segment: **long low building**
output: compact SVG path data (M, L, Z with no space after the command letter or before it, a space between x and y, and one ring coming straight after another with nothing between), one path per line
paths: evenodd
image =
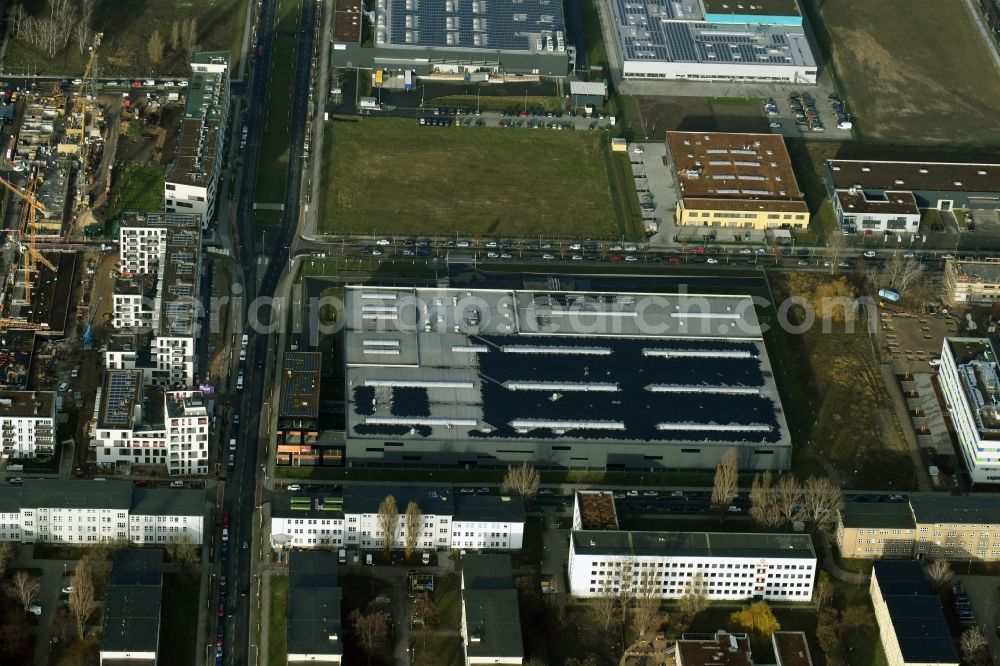
M649 589L664 600L680 598L694 589L699 590L711 601L762 599L770 601L807 601L811 599L816 570L816 556L809 535L796 534L604 531L580 531L571 532L568 565L570 592L577 597L597 597L610 595L625 582L636 590Z
M110 583L105 594L100 651L100 666L156 666L158 661L163 589L163 551L158 549L126 549L115 553Z
M337 572L338 563L336 554L330 553L300 551L292 554L289 559L289 566L287 626L287 664L303 663L337 665L342 663L343 648L342 627L342 593L338 585Z
M521 631L517 593L514 589L510 555L471 555L463 559L461 579L462 601L461 633L466 666L485 666L491 664L521 665L524 661L524 652Z
M938 380L948 416L954 428L960 454L971 483L992 484L1000 483L1000 365L991 339L986 337L949 337L944 339L941 353Z
M523 502L517 498L501 496L454 495L448 487L347 485L342 496L318 493L292 492L274 493L271 511L271 543L274 548L350 548L370 551L384 548L385 540L379 517L379 506L387 496L393 496L401 517L393 548L404 549L406 542L405 513L410 502L414 502L421 511L421 527L414 544L415 550L461 549L503 551L519 551L523 545L525 516Z
M485 289L380 288L364 286L345 289L346 458L351 466L494 468L529 461L541 468L624 469L712 469L730 447L737 449L740 468L748 470L785 470L791 462L791 441L752 300L747 295L717 295Z
M205 492L193 490L136 488L128 481L28 479L19 486L0 486L0 540L27 543L46 543L84 545L106 542L130 542L138 545L175 543L198 544L203 543L206 502Z

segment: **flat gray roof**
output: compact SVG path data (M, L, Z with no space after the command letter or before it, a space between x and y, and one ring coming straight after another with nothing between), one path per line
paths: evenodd
M454 495L455 510L454 519L458 521L471 521L504 522L508 523L519 522L523 523L525 519L524 503L520 498L512 496L480 495Z
M131 508L133 486L130 482L121 480L93 481L95 480L24 479L21 496L21 506L33 508L118 509L127 511Z
M845 502L841 514L841 519L844 526L850 528L914 529L915 525L912 512L909 505L904 502Z
M106 594L103 609L104 618L101 645L101 651L114 652L156 652L159 645L159 633L162 597L162 585L110 585Z
M1000 384L1000 367L991 339L983 337L946 337L945 342L954 357L958 373L958 382L961 387L980 436L985 439L1000 438L1000 395L997 388Z
M392 495L397 505L400 516L404 513L409 502L414 500L425 515L454 515L454 506L451 488L444 486L439 487L392 485L363 485L356 484L344 486L344 512L355 514L376 514L381 503L388 495Z
M666 295L634 293L348 287L345 293L345 341L348 437L459 440L525 440L538 439L721 443L737 445L788 444L789 436L752 301L745 295Z
M0 418L22 418L26 417L51 418L53 414L53 408L55 397L55 393L51 391L26 391L0 390Z
M509 555L503 554L469 554L462 558L462 583L465 590L486 590L511 589L513 585L511 561Z
M142 515L168 515L191 516L203 516L206 511L206 491L165 488L135 488L133 492L132 513Z
M287 652L291 654L312 655L326 655L343 654L341 618L341 591L338 586L337 571L337 554L327 551L293 551L289 559L289 596L287 626Z
M946 261L947 270L952 278L959 282L967 282L977 284L1000 284L1000 262L994 261L975 261L950 259Z
M725 557L812 558L816 557L809 535L800 534L714 533L697 532L574 531L572 536L575 552L582 554L603 555Z
M957 524L996 525L1000 524L1000 505L995 496L985 495L976 495L954 496L937 493L935 494L910 494L910 502L915 520L919 524Z
M503 589L471 590L467 589L462 592L469 640L466 649L469 656L489 658L488 657L522 658L524 653L520 625L517 592L513 589Z

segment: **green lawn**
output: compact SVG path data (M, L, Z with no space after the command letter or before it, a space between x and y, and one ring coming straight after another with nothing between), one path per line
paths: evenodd
M185 666L191 663L196 649L197 627L199 608L199 583L179 574L164 574L159 662L165 666Z
M270 580L270 590L268 632L268 664L282 664L287 658L287 621L288 599L288 576L271 575Z
M818 31L827 49L832 48L834 66L857 127L863 138L898 143L927 142L998 143L1000 135L1000 74L964 3L956 2L945 13L939 0L884 0L858 3L853 0L805 0L806 9L815 16L818 10L825 25Z
M355 123L330 121L325 132L323 170L326 188L321 197L320 230L326 233L461 235L477 236L618 238L620 234L615 224L600 134L581 132L534 132L480 127L422 128L412 119L370 119Z
M113 172L108 215L108 219L114 219L124 212L153 212L162 210L165 174L164 167L157 165L129 165L120 166Z
M598 11L596 3L601 0L580 0L579 9L581 17L586 51L587 66L607 66L607 56L604 44Z
M99 52L100 76L134 77L163 75L184 76L190 72L190 56L182 47L173 48L171 37L172 25L192 18L196 20L197 50L228 50L233 53L234 66L240 50L248 5L247 0L202 0L198 2L136 2L132 0L104 0L96 3L92 28L104 33ZM9 42L3 65L4 72L80 76L86 66L86 55L81 53L74 38L69 45L51 57L20 39L14 39ZM147 45L154 30L158 30L165 46L163 60L156 64L150 62ZM22 5L37 16L47 15L49 0L22 0Z
M424 630L417 629L410 631L410 644L413 649L413 666L460 666L463 662L460 633L461 607L460 576L456 574L436 577L432 599L437 608L438 618L437 624Z
M294 87L294 75L297 56L297 30L303 0L278 0L268 83L268 96L255 194L255 201L263 203L283 203L285 198L289 153L289 125ZM270 215L259 223L270 223Z

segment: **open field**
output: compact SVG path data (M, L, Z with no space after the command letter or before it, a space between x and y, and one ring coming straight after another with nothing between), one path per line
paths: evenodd
M113 174L108 209L108 218L113 219L124 212L153 212L162 210L165 174L164 167L157 165L126 165L117 169Z
M765 337L794 444L793 470L804 476L827 476L850 488L911 489L915 484L915 475L906 445L881 378L864 320L852 320L853 331L848 330L847 321L832 321L826 333L817 314L815 324L802 333L787 332L773 320L766 321L771 325ZM783 273L770 276L778 304L792 295L818 303L820 289L833 278L824 274ZM789 317L793 324L799 324L794 306Z
M519 113L523 111L545 111L558 112L567 110L566 102L560 97L531 96L525 97L499 96L481 96L477 97L472 95L451 95L430 100L424 106L453 107L458 107L474 109L478 106L480 111L507 111Z
M598 133L566 132L514 132L497 128L422 128L412 120L383 119L349 123L328 123L323 158L324 184L320 216L321 233L405 234L534 237L619 237L604 159L604 138Z
M761 99L754 98L664 97L658 96L619 96L619 102L622 114L622 124L626 138L663 140L667 131L675 130L688 131L768 132L768 122L761 110Z
M294 75L297 56L297 28L301 12L302 0L282 0L277 4L275 28L271 53L267 105L260 151L260 159L254 200L261 203L283 203L286 189L289 154L289 126L294 85ZM262 220L257 223L271 224Z
M197 33L196 50L227 50L232 52L232 64L235 69L241 47L248 3L244 0L179 0L175 2L136 2L132 0L103 0L95 4L92 28L105 34L99 52L99 71L101 76L141 77L162 75L185 76L190 70L190 53L180 46L172 48L172 26L194 18ZM11 73L54 74L64 76L79 76L85 68L86 59L74 37L67 46L51 57L20 39L10 40L3 64L3 71ZM154 63L150 60L147 46L153 31L158 29L164 44L164 56L162 62ZM44 0L20 0L30 14L41 16L48 14L48 2ZM71 5L78 6L78 0L71 0Z
M968 143L997 142L1000 135L1000 75L963 1L951 3L946 8L935 0L885 0L861 3L850 0L807 0L813 10L822 4L821 13L832 49L832 60L857 127L863 138L890 142L957 141Z

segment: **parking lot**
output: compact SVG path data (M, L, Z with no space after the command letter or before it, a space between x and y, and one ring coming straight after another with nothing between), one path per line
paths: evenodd
M1000 576L981 576L959 575L953 580L961 582L969 601L968 606L974 614L976 623L982 630L984 635L988 640L994 664L1000 663L1000 638L998 634L1000 630L1000 617L997 612L1000 607ZM945 605L946 617L956 615L955 604ZM959 564L954 565L961 570L963 565Z
M769 98L763 105L764 112L768 117L770 130L788 137L803 137L816 138L820 136L845 140L851 138L851 127L844 103L835 93L830 93L825 97L817 97L814 91L793 91L784 98Z

